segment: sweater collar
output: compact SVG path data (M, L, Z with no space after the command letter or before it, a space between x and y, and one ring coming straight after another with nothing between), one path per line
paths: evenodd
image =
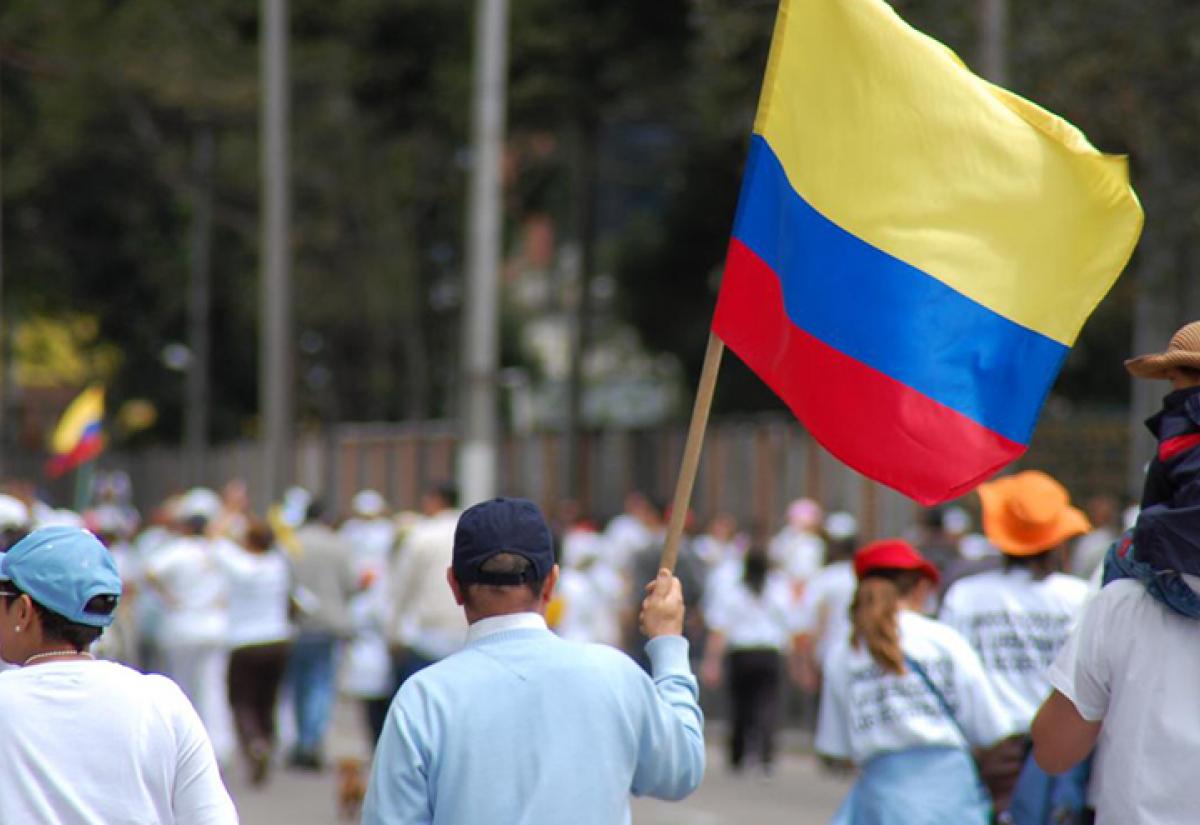
M548 630L544 617L540 614L532 612L523 612L483 618L471 624L467 634L467 644L472 643L501 632L515 630Z

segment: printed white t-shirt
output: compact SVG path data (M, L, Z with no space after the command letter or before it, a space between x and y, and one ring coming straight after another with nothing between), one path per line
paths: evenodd
M113 825L117 823L160 823L174 825L237 825L237 813L220 777L212 746L194 709L177 686L165 677L141 674L116 663L101 661L65 661L39 663L0 675L0 822L46 825Z
M158 550L147 562L146 572L160 582L169 595L162 620L161 637L164 644L225 644L228 631L228 582L210 541L201 537L182 536L175 538Z
M785 574L778 572L768 573L761 594L753 593L739 574L737 578L720 580L718 591L706 594L705 621L711 629L725 635L729 650L769 648L782 651L788 649L795 619L793 611L790 582Z
M878 754L930 746L960 747L992 744L1011 732L1006 715L997 702L975 652L956 631L936 621L903 609L899 615L900 644L905 655L919 662L949 704L959 725L950 719L929 687L913 670L899 676L885 671L874 661L864 646L852 647L848 639L835 645L826 662L815 746L820 753L862 764ZM965 743L958 726L965 730L970 743Z
M1192 792L1196 779L1195 757L1200 750L1200 716L1196 689L1200 682L1200 623L1177 615L1153 599L1136 580L1118 580L1103 588L1088 605L1080 621L1049 670L1049 683L1071 701L1084 719L1102 722L1093 768L1092 801L1097 810L1097 825L1193 825L1197 820L1197 804ZM1200 577L1184 576L1190 586L1200 593Z
M940 619L960 632L978 653L999 701L1009 716L1015 729L1027 731L1037 710L1051 691L1047 671L1078 617L1088 596L1087 582L1072 576L1056 573L1036 582L1027 569L1015 568L1010 570L995 570L963 578L950 587L944 598Z

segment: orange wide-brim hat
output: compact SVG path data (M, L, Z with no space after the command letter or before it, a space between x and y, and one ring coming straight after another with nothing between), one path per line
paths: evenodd
M1173 335L1166 351L1137 357L1125 361L1125 365L1129 373L1138 378L1167 379L1171 369L1182 367L1200 371L1200 321L1195 321L1184 326Z
M988 540L1007 556L1032 556L1054 548L1071 538L1088 532L1092 527L1084 513L1071 505L1066 488L1046 473L1038 471L1025 471L980 485L978 490L982 503L984 532Z

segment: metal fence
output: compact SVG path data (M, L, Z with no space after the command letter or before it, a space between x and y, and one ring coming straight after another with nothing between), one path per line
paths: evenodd
M720 511L734 513L746 528L761 535L778 528L788 501L801 496L813 497L832 509L845 509L858 516L865 537L896 533L910 524L918 508L911 501L852 472L821 448L794 420L778 415L712 422L708 435L692 504L701 521ZM418 426L399 424L340 425L324 433L300 437L292 459L295 482L322 495L336 510L344 512L354 492L367 486L379 490L396 508L414 508L426 486L455 478L456 435L452 425L436 422ZM604 519L620 511L625 493L638 489L661 501L670 501L685 437L682 426L650 429L592 432L581 437L582 486L578 498L595 518ZM1017 466L1043 468L1065 481L1077 500L1098 492L1123 493L1130 439L1125 415L1090 414L1042 422L1028 454ZM157 448L105 456L102 465L129 471L139 506L146 508L170 493L200 482L215 486L237 476L246 480L252 492L261 491L264 474L259 443L247 441L212 448L202 469L190 466L181 449ZM565 440L560 432L505 437L501 448L499 488L502 493L530 497L551 513L565 497ZM963 502L973 508L973 496Z

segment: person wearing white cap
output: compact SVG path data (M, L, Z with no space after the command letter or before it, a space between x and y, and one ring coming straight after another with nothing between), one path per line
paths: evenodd
M351 500L352 517L346 520L339 529L339 534L350 546L357 566L362 570L381 571L386 564L397 537L395 524L388 517L387 502L379 492L371 489L364 489L355 494Z
M346 647L341 682L342 692L361 700L372 741L378 739L394 687L390 655L385 634L387 607L386 567L398 535L397 526L388 516L388 505L382 494L372 489L363 489L351 498L352 517L342 524L338 532L350 551L358 581L364 589L350 598L347 608L354 625L354 637Z
M792 502L787 509L787 522L771 541L768 548L772 562L791 577L796 592L800 593L808 581L824 564L826 551L824 542L819 532L823 515L821 505L812 499L804 498Z
M121 594L121 580L107 550L89 532L68 526L37 529L0 558L0 656L22 668L0 675L0 822L46 825L108 825L119 822L172 823L176 825L237 825L237 813L220 777L214 754L199 718L179 688L161 676L143 675L116 663L94 660L87 650L109 624Z
M166 673L180 686L195 706L212 740L219 759L224 763L232 758L235 746L232 718L226 695L229 654L228 581L216 555L214 545L205 535L209 520L220 511L220 498L210 490L197 488L184 495L179 504L178 514L182 524L181 533L156 552L145 564L146 582L161 596L164 606L160 641Z

